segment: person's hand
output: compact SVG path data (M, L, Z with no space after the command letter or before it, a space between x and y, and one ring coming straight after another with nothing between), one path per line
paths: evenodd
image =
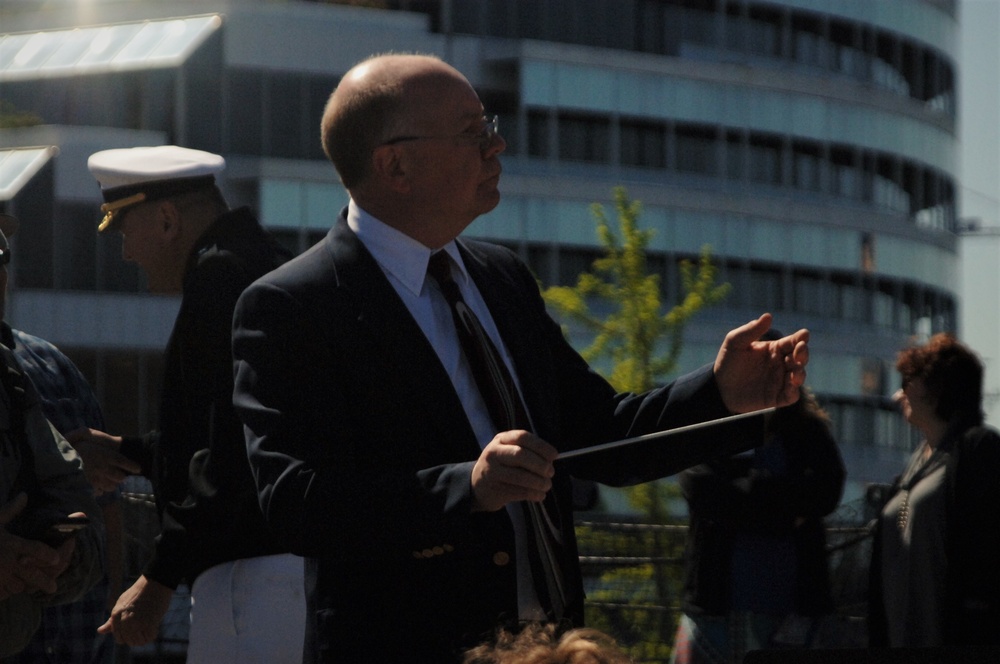
M53 562L43 561L32 558L27 559L26 564L34 564L51 582L46 584L47 589L38 589L50 594L56 592L56 579L66 571L71 563L76 544L76 538L74 534L53 549L59 554L57 560ZM74 512L67 516L74 517L85 517L84 512Z
M759 318L731 331L726 336L715 361L714 372L719 390L726 407L734 413L746 412L774 406L781 407L794 403L799 398L799 390L805 379L805 367L808 361L808 330L803 329L775 341L759 341L760 337L770 328L772 319L771 314L764 314Z
M152 642L157 637L160 625L169 607L173 592L169 587L149 579L141 575L138 580L118 598L109 618L97 631L101 634L113 633L116 643L136 647Z
M551 479L555 472L553 462L558 456L557 449L528 431L516 430L499 433L483 450L472 471L472 486L475 499L474 509L480 511L496 511L511 502L523 500L542 502L552 485Z
M85 475L98 496L113 491L127 476L141 473L142 468L139 464L118 452L123 438L92 429L78 429L67 434L66 439L76 450L83 460Z
M38 541L26 539L9 533L5 527L27 506L27 496L22 492L13 500L0 508L0 600L25 592L39 592L50 594L57 591L57 578L67 567L71 558L75 544L72 540L63 544L58 550Z

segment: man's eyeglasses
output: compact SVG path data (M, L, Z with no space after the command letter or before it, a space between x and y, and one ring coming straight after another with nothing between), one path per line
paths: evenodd
M383 145L391 145L403 142L419 140L444 140L457 139L477 142L481 152L485 153L493 143L498 134L498 115L488 116L484 115L482 119L484 123L482 128L477 132L465 132L453 135L438 136L428 135L416 135L395 137L383 142Z

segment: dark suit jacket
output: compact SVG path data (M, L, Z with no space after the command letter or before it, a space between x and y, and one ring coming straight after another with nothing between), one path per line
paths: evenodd
M489 636L500 620L517 618L513 531L506 511L471 513L471 470L481 450L449 378L424 335L373 258L349 228L343 214L326 238L301 256L256 282L241 297L234 320L235 404L246 428L248 449L267 523L298 553L307 557L307 587L310 603L306 661L445 662L458 660L459 652ZM727 414L708 368L644 396L619 395L575 353L546 311L534 277L511 251L482 242L458 241L464 261L483 296L512 357L527 406L539 435L562 451ZM569 616L581 623L583 594L572 524L570 474L615 485L635 483L666 475L751 442L715 433L710 437L675 437L650 449L630 448L558 464L553 490L561 508L566 570L572 594Z
M222 562L286 552L279 542L270 536L257 507L255 487L246 458L241 424L232 406L233 370L231 355L232 313L239 295L250 283L288 259L288 253L263 229L247 207L223 213L194 244L185 268L182 302L165 352L158 430L123 441L122 452L142 465L144 475L152 481L163 528L144 573L148 578L175 588L183 579L192 584L199 573Z

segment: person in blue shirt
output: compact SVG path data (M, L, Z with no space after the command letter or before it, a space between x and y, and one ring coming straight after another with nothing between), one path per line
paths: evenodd
M798 403L777 410L767 424L764 436L751 451L692 467L679 475L679 483L689 508L690 521L685 562L685 579L682 600L683 613L675 641L672 664L711 664L741 661L748 650L810 647L821 625L820 618L833 610L825 545L824 517L838 507L847 473L839 450L830 430L828 417L808 390L803 389ZM771 330L764 337L781 335Z
M121 482L134 464L112 450L82 445L76 450L84 460L85 474L99 496L98 500L105 528L95 525L105 540L105 552L102 562L105 572L95 586L76 602L47 607L43 613L41 626L25 649L8 660L11 664L109 664L114 661L114 639L97 633L107 610L109 592L121 590L123 570L122 528L120 496L114 476ZM54 345L43 339L13 328L4 319L0 323L0 342L12 350L20 365L38 392L45 417L63 436L82 427L104 428L104 417L97 399L87 380L73 362ZM10 215L0 215L0 320L6 317L7 267L12 255L9 239L18 229L18 220Z

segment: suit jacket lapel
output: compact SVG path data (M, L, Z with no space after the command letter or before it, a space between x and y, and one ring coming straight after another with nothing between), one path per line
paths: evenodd
M426 337L374 259L347 224L342 215L327 237L328 249L334 263L339 285L353 296L359 322L384 354L382 365L391 373L391 379L404 381L407 399L420 411L415 416L433 419L442 432L443 442L451 440L466 457L471 453L478 455L479 447L451 381Z

